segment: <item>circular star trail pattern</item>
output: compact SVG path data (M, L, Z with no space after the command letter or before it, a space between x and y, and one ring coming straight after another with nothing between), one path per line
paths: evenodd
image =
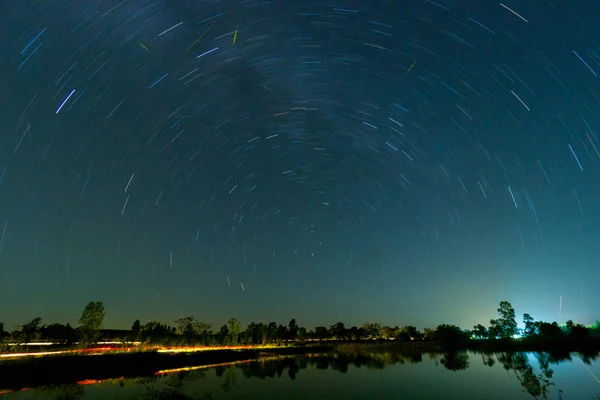
M596 1L558 2L340 1L336 2L266 1L103 1L64 2L28 1L6 5L0 23L1 162L0 195L0 297L3 319L20 324L40 314L45 320L74 321L83 303L96 299L106 302L108 326L127 327L133 319L170 321L189 314L217 324L234 315L244 321L297 319L306 325L377 320L384 323L421 325L486 323L500 300L511 300L519 312L530 312L536 319L592 321L592 304L598 304L598 247L600 139L598 77L600 66Z

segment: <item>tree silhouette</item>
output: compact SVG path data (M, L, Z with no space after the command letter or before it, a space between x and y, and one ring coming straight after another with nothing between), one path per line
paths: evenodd
M525 337L529 337L533 336L537 334L537 327L535 323L533 318L528 313L524 313L526 314L523 314L523 322L525 327L523 332Z
M37 317L28 323L23 325L21 330L22 332L22 340L25 342L29 342L34 339L36 335L39 331L42 326L41 321L43 320L39 317Z
M473 336L479 339L487 339L488 337L488 330L482 324L478 324L476 325L475 325L472 332Z
M501 301L497 310L499 314L500 318L490 321L491 326L490 329L492 337L507 338L513 338L518 332L518 330L515 311L511 304L507 301Z
M231 336L231 341L233 344L237 344L239 337L241 326L237 319L235 318L230 318L227 324L228 329Z
M338 322L330 327L329 332L329 333L333 338L340 339L346 339L347 334L345 326L343 322Z
M131 328L131 339L135 341L138 340L139 340L141 332L141 324L138 318L137 320L135 320Z
M100 335L100 331L105 315L103 302L100 301L96 302L90 301L85 307L79 320L80 330L80 342L82 346L87 346L98 342Z
M299 328L297 324L295 319L291 319L288 324L288 339L292 340L296 340L298 335Z
M444 354L440 360L440 363L447 369L451 371L458 371L467 369L469 366L469 355L465 352L449 352Z
M441 324L436 329L433 337L435 341L438 341L443 348L448 349L458 349L462 347L467 343L469 339L468 335L455 325Z

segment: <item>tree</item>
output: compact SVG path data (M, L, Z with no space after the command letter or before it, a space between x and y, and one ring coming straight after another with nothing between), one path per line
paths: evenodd
M482 325L480 324L476 324L478 325L475 325L472 333L475 338L482 339L487 339L488 337L488 330Z
M540 335L546 337L551 338L555 338L560 337L564 334L556 322L551 323L543 322L537 322L536 324Z
M435 334L435 329L428 328L424 328L424 330L423 332L425 340L434 340Z
M434 340L439 342L442 347L446 350L454 350L462 348L468 343L469 339L468 334L462 331L458 326L445 324L440 324L436 329L433 338Z
M490 321L492 325L493 330L497 337L504 338L511 338L518 333L518 330L515 311L511 304L507 301L501 301L497 310L499 314L500 318Z
M289 339L292 340L296 340L298 336L299 327L298 326L295 319L293 319L289 321L288 328Z
M140 319L136 319L132 325L131 330L131 339L132 341L136 341L140 339L141 331L141 324L139 320Z
M421 340L423 336L421 332L419 332L417 328L413 326L404 326L406 327L402 328L402 332L406 333L407 337L408 335L409 340Z
M174 321L177 328L178 333L189 338L197 334L195 327L196 321L195 317L191 316L187 316L189 317L184 317Z
M397 332L395 328L394 327L386 326L382 326L380 330L380 332L381 336L385 339L393 339L397 337Z
M44 337L49 340L55 343L68 344L72 344L76 340L75 333L74 329L69 324L63 325L59 323L55 323L47 326L43 329Z
M580 324L575 324L572 320L568 320L566 323L567 333L568 333L570 337L580 339L585 339L589 337L589 329L584 326Z
M235 318L230 318L227 324L228 329L231 336L231 340L232 344L237 344L239 337L241 326L237 319Z
M322 326L316 326L314 330L314 335L316 339L323 340L327 338L328 336L328 331L326 327Z
M379 337L380 335L381 327L379 323L364 322L361 327L365 333L366 338L370 339L374 339Z
M523 322L525 327L523 332L525 337L529 337L533 336L537 334L537 326L533 318L528 313L524 313L526 314L523 314Z
M80 343L84 346L97 343L100 337L100 331L105 316L105 312L103 302L100 301L96 302L90 301L85 307L79 320L81 338L80 336Z
M338 322L330 327L329 330L329 334L335 339L341 340L342 339L346 339L347 333L345 326L343 322Z
M220 329L218 335L218 340L220 344L224 345L226 344L230 334L229 330L227 326L228 325L222 325Z
M23 325L21 330L23 337L23 341L28 342L35 338L37 333L39 332L41 327L42 327L41 323L42 319L39 317L37 317L28 323Z
M140 339L145 342L148 342L152 344L164 344L168 342L175 334L177 328L171 328L166 325L156 321L150 321L141 327Z
M300 327L298 331L298 339L301 344L304 344L307 336L307 331L305 327Z

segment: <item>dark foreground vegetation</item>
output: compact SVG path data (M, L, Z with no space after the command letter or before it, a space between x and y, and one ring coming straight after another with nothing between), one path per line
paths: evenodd
M515 311L510 303L501 301L498 310L499 318L490 320L488 327L478 324L470 330L462 329L454 325L442 324L433 329L425 328L422 332L413 326L388 326L367 322L360 326L346 327L342 321L328 327L318 326L311 330L299 326L294 318L286 325L274 323L249 323L244 330L236 319L232 318L217 330L213 330L211 325L191 316L176 320L172 326L155 321L143 323L136 319L130 330L101 330L105 315L103 302L91 302L86 305L79 320L79 326L74 328L67 324L55 323L43 326L41 318L35 318L28 323L8 333L0 322L0 352L20 352L32 349L26 343L51 342L60 347L91 347L102 341L133 342L137 344L155 346L204 346L304 344L308 342L321 341L390 341L411 343L427 350L437 349L446 350L464 349L538 351L556 348L575 351L600 349L600 321L589 327L569 321L563 325L553 322L536 321L528 314L523 315L523 329L518 329Z

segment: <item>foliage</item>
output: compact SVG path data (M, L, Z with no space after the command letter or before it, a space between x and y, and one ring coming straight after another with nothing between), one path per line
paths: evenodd
M440 363L447 369L451 371L459 371L467 369L469 366L469 357L467 353L463 351L459 352L454 352L444 353L441 359L440 358Z
M478 324L474 326L472 333L472 337L479 339L487 339L488 337L488 329L483 326L484 325Z
M132 325L130 338L132 341L136 341L140 339L141 329L141 324L139 319L136 319Z
M462 348L468 343L469 339L468 334L459 328L458 326L446 324L441 324L436 328L435 333L433 337L435 341L439 342L442 347L446 349L457 349Z
M96 302L90 301L85 307L79 320L80 330L80 343L84 346L97 343L100 336L100 330L105 316L105 312L103 302L100 301Z
M91 302L86 305L79 320L80 325L77 329L58 323L43 326L41 318L37 317L11 333L4 331L4 325L0 322L0 344L4 341L4 350L17 351L19 346L8 348L7 343L27 343L31 341L51 341L57 344L70 345L78 341L84 346L96 343L100 338L124 341L139 341L146 345L186 346L191 345L234 345L238 344L259 345L303 344L309 341L339 340L361 341L382 340L405 341L432 341L446 350L455 350L477 347L486 339L512 338L517 329L514 309L508 301L501 301L498 308L499 318L491 321L489 328L477 323L471 331L464 331L456 325L442 324L435 329L425 328L422 332L413 326L388 326L373 322L366 322L360 326L347 327L342 321L328 327L316 326L312 331L300 326L294 318L286 324L251 322L243 330L239 320L231 318L217 330L213 331L212 326L193 316L184 317L174 321L174 327L154 320L142 324L139 319L133 323L130 330L115 334L100 330L105 315L103 302ZM569 320L562 328L555 322L535 321L531 315L523 313L523 339L498 342L495 346L518 346L522 343L535 349L545 346L555 346L558 340L565 340L568 346L575 346L577 351L586 348L578 345L589 341L600 328L600 322L589 328Z
M537 334L538 332L537 326L532 316L527 313L526 313L524 314L523 315L523 322L525 327L523 333L524 336L527 337L532 336Z
M518 332L518 330L515 311L511 304L507 301L501 301L497 310L500 318L494 320L490 320L489 337L494 338L501 338L506 339L514 337Z
M230 334L231 339L231 343L236 344L238 343L241 329L241 326L239 322L236 318L230 318L228 322L227 323L227 327Z
M549 368L549 362L548 355L544 353L537 353L537 357L540 365L541 373L536 374L525 353L503 353L497 356L499 362L503 365L504 369L508 371L512 371L524 390L523 391L536 399L547 399L550 386L555 384L550 380L553 376L553 370Z

